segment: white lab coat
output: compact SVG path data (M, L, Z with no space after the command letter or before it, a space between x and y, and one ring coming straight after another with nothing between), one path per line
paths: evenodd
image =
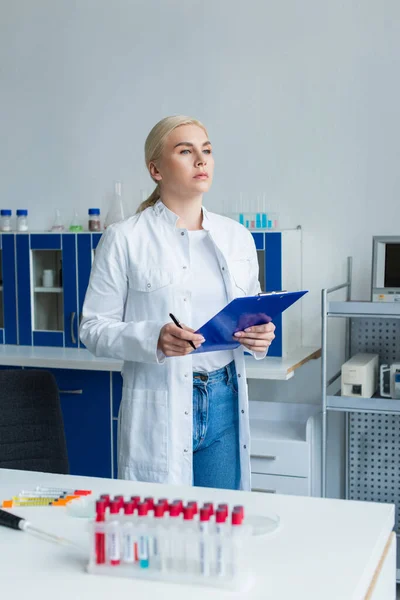
M119 417L118 472L121 479L192 485L192 357L188 355L183 357L162 358L156 348L161 327L170 321L168 314L172 312L184 323L191 324L191 306L189 237L186 230L176 227L177 217L159 200L156 205L122 222L110 226L103 235L97 249L84 304L80 333L81 340L94 355L123 360L123 393ZM203 210L203 226L214 244L229 301L236 297L259 293L257 253L251 234L236 221ZM250 490L250 445L248 400L243 347L234 350L239 392L239 413L241 489ZM256 358L263 358L265 353L257 354Z

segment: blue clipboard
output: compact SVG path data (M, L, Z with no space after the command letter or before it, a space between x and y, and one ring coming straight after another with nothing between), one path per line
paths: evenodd
M306 291L296 292L274 292L262 294L255 296L235 298L211 319L195 332L203 335L205 342L191 354L223 350L232 350L240 346L240 342L233 337L234 333L241 331L248 327L268 323L288 308L308 292Z

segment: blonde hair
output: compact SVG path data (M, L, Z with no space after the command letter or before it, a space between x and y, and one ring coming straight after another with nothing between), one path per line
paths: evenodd
M205 126L199 121L191 117L180 115L166 117L156 124L149 133L145 142L145 160L146 166L150 172L149 166L151 162L155 162L160 159L164 146L165 140L172 131L178 127L185 125L196 125L200 127L207 133ZM160 198L160 185L156 181L156 187L149 197L140 204L137 210L138 214L149 207L153 206Z

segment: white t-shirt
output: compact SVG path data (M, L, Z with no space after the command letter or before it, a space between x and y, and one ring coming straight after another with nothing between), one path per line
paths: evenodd
M225 286L213 244L205 230L189 231L189 240L191 272L192 316L192 328L196 330L202 326L224 307L228 301ZM193 371L208 372L222 368L233 360L233 351L217 351L193 355Z

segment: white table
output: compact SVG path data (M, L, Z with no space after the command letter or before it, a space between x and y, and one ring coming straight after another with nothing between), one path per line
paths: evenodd
M92 489L96 494L105 493L191 499L244 504L247 514L264 514L277 513L281 518L281 527L274 534L252 538L248 559L253 563L256 574L256 584L248 594L220 591L209 588L153 583L90 575L85 572L86 557L78 553L35 538L26 533L0 528L0 590L2 598L54 600L150 599L177 600L213 600L225 598L291 600L355 600L367 598L375 600L395 600L395 536L391 534L394 524L394 506L390 505L230 491L140 483L126 481L56 475L10 470L0 470L0 496L2 500L34 485L64 486ZM47 508L14 509L15 513L28 518L33 524L81 543L88 543L85 520L69 517L64 508Z
M86 370L111 371L121 371L123 363L119 360L95 357L89 351L85 349L7 345L0 345L0 365L5 366L31 367L42 368L54 368ZM247 379L282 380L287 380L293 377L296 370L308 361L319 358L321 354L320 349L315 347L300 347L286 358L268 357L261 361L257 361L251 356L245 356Z

